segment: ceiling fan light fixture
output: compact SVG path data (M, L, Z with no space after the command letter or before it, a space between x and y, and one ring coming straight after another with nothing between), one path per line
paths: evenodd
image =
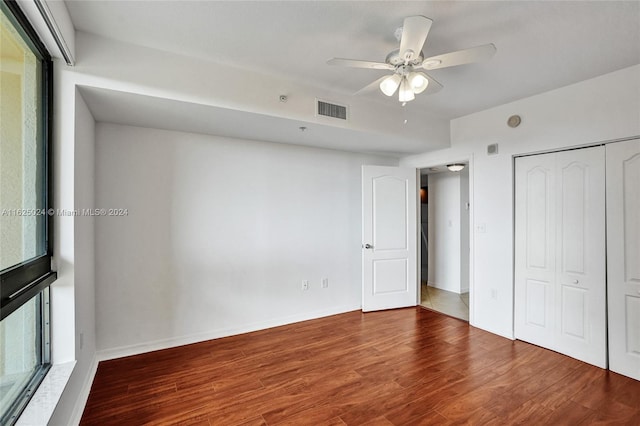
M394 74L389 76L382 81L379 86L381 91L387 96L392 96L400 85L402 78L399 74Z
M403 77L400 85L399 96L399 101L402 102L407 102L415 99L414 91L413 90L409 82L406 77Z
M413 72L408 75L408 80L415 94L419 94L423 92L427 88L429 81L427 77L424 73L417 72Z
M449 168L447 169L453 172L458 172L464 169L465 168L465 164L459 163L455 163L453 164L449 164L445 167Z

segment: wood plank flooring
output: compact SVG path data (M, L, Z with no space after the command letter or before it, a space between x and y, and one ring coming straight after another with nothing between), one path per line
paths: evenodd
M353 312L266 330L100 363L82 419L81 425L327 425L370 425L528 424L537 425L619 424L640 425L640 382L526 343L505 339L471 327L465 322L420 308L369 313Z

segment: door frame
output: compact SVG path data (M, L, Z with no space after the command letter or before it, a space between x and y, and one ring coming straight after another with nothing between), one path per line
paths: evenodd
M422 162L412 165L418 170L450 164L462 162L467 163L469 178L469 201L470 205L469 212L469 244L470 248L469 257L469 325L475 325L475 287L474 283L475 257L475 237L474 214L475 209L474 194L474 156L472 152L458 155L448 155L436 158L426 163ZM418 268L417 275L418 281L417 285L418 289L418 303L421 299L421 270L419 261L421 258L421 245L419 242L417 252L418 260L417 264ZM417 204L417 212L416 219L418 232L420 227L421 204L419 198L420 180L420 173L417 173L417 186L416 197L418 197Z

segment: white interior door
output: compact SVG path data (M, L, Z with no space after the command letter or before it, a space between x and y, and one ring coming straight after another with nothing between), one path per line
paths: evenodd
M376 166L363 166L362 172L363 224L362 258L363 276L363 290L362 311L371 311L412 306L416 306L418 298L417 273L417 169Z
M592 364L605 368L607 359L606 345L605 192L604 147L591 148L518 158L516 162L516 236L515 333L517 338L552 349Z
M545 347L555 349L555 333L556 313L554 308L556 304L555 279L556 258L555 249L556 210L555 183L555 154L549 154L516 158L515 201L515 321L515 334L516 338Z
M607 238L609 345L609 364L612 371L640 380L640 140L608 144L606 148L607 166Z

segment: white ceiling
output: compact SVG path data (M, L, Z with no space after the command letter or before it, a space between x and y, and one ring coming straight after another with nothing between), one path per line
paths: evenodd
M425 57L493 42L499 51L490 62L432 71L431 75L445 86L438 94L418 96L409 106L448 118L454 118L580 81L640 63L640 2L603 1L533 1L209 1L66 1L75 29L139 45L201 58L238 67L251 69L349 93L355 92L382 75L384 71L326 66L326 59L338 57L383 61L388 52L399 47L393 33L406 16L421 14L434 20L424 50ZM362 96L374 97L399 107L399 101L375 91Z
M316 147L397 157L425 150L423 141L396 135L392 138L386 134L358 131L341 127L292 120L271 116L193 103L85 86L79 86L81 94L96 121L185 132L205 134L244 139ZM299 127L305 127L304 131Z
M382 75L383 71L326 66L327 58L338 57L383 61L388 52L399 47L393 33L407 15L425 15L434 21L423 52L428 56L493 42L499 51L490 62L432 71L433 77L445 86L439 94L418 97L414 102L416 106L453 118L553 89L640 63L640 2L603 1L489 1L177 1L66 1L75 29L131 43L203 58L244 68L249 68L348 92L355 92ZM385 97L376 91L366 96ZM394 97L387 101L398 103Z

